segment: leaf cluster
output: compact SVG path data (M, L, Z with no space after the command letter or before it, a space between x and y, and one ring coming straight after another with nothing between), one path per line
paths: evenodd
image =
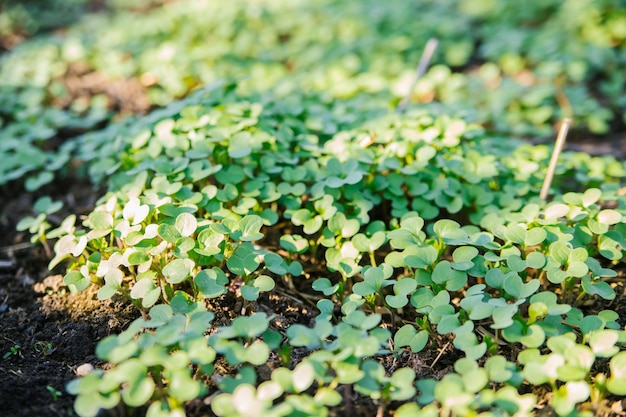
M557 181L553 203L538 200L539 178L531 179L513 161L520 153L507 154L496 145L499 139L460 119L420 112L386 116L357 129L346 130L330 137L308 131L301 115L283 113L274 105L238 100L216 85L214 94L193 96L177 114L164 113L145 120L140 135L129 136L121 149L130 156L124 164L108 170L110 191L81 225L74 225L56 242L53 265L70 258L65 283L76 291L96 284L101 300L119 293L141 308L157 308L163 303L185 306L223 296L232 288L244 302L256 301L260 294L309 277L312 289L325 295L317 304L320 313L313 328L293 323L282 335L268 329L271 318L260 312L236 319L203 341L237 370L237 376L225 378L213 408L218 415L246 415L249 411L238 398L247 398L258 409L285 415L301 412L317 415L341 400L329 393L339 385L353 385L356 391L379 401L381 406L422 393L411 410L435 396L438 406L462 414L493 406L512 413L535 406L536 398L517 394L522 382L539 385L552 381L555 392L579 389L571 380L534 380L534 372L505 361L503 373L511 374L511 386L492 391L486 385L465 386L462 370L440 382L402 377L387 376L373 356L418 353L444 336L474 364L484 357L499 357L499 344L521 345L530 353L580 332L582 340L572 339L599 351L599 357L614 357L625 337L611 310L584 315L582 301L598 296L611 301L616 295L608 281L617 274L609 265L622 259L624 199L617 193L624 166L615 161L597 177L603 188L587 188L593 181L579 179L583 193L561 192ZM260 380L254 367L264 364L273 352L288 352L294 348L306 348L306 360L316 370L306 387L295 389L286 381ZM594 389L606 396L617 392L589 385L595 377L590 364L581 378L589 386L587 394L567 403L586 402ZM381 307L406 323L391 333L381 327ZM467 402L454 407L446 401L449 392L467 392ZM489 373L489 367L468 365L468 381ZM563 162L576 161L580 170L596 159L571 157ZM313 258L322 264L318 274L303 270ZM609 347L597 347L598 333L616 342ZM374 146L361 146L364 131L374 137ZM291 233L276 235L270 231L280 223ZM572 412L555 402L553 406L562 416ZM229 126L227 137L219 121ZM620 378L617 370L607 380Z
M119 98L105 88L97 87L88 97L74 87L77 78L101 77L101 84L129 82L136 87L144 107L162 107L204 85L221 80L246 78L239 88L247 93L271 92L285 101L300 90L323 93L327 98L378 101L383 110L406 95L421 48L429 38L438 37L441 45L427 74L418 82L413 100L423 105L445 108L448 113L460 110L489 129L511 136L551 137L550 125L565 117L574 117L582 129L601 135L623 119L624 80L619 69L624 58L625 16L619 1L590 3L533 1L522 10L516 6L504 9L488 0L421 1L408 9L402 0L381 3L371 0L348 6L339 1L286 3L277 1L252 6L241 0L222 5L185 0L154 8L155 1L108 2L108 13L88 14L62 34L22 42L0 58L0 127L4 139L0 145L0 153L7 162L0 171L0 185L23 181L27 190L35 190L51 182L55 176L68 174L80 161L81 133L97 130L117 116ZM18 24L31 34L51 23L57 25L85 10L85 0L55 2L42 13L41 3L35 0L3 7L0 34L16 32ZM339 130L314 117L308 124L331 135ZM362 122L368 120L366 114L343 112L343 121ZM293 103L292 111L312 108L314 104ZM211 48L205 48L207 27L211 34ZM102 165L114 165L117 161L103 160ZM78 77L66 75L78 70Z
M101 301L116 296L134 304L144 315L122 333L101 340L95 353L111 366L69 383L79 416L92 416L121 402L152 417L184 415L185 405L198 398L211 398L210 408L218 416L324 416L348 400L351 392L371 399L379 408L398 407L395 415L523 415L533 413L540 400L532 389L541 387L553 392L549 404L557 415L568 416L599 408L604 398L625 396L624 324L615 311L585 308L591 302L616 300L616 279L626 246L625 164L611 156L564 153L548 204L538 196L551 149L515 140L510 135L547 135L552 121L575 114L591 132L605 132L622 110L624 83L616 69L623 60L624 12L613 2L572 2L536 1L504 7L485 0L422 2L419 28L404 2L233 2L227 3L180 1L143 13L136 10L89 16L61 36L26 42L0 58L0 133L0 185L20 180L33 191L75 166L107 191L87 216L70 215L54 230L50 218L61 206L45 196L34 204L35 215L21 220L17 229L32 232L34 241L56 240L50 268L65 264L64 283L75 293L94 286ZM114 79L135 79L155 111L109 124L115 114L109 96L97 95L58 105L68 95L62 76L77 65ZM462 358L442 380L421 377L408 367L391 368L384 365L438 346L448 341ZM263 296L284 294L313 301L319 313L312 322L280 325L259 306ZM434 35L442 41L434 65L418 83L413 100L421 103L401 115L389 110L403 96L418 52L411 42L422 44ZM237 300L241 316L233 319L213 306L229 296ZM57 147L53 140L68 130L70 138ZM260 369L274 359L276 367L269 373ZM206 47L207 28L211 28L211 48ZM588 80L601 80L592 90Z

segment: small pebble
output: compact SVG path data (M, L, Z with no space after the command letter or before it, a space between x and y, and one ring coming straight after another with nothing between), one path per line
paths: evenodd
M92 372L94 369L93 365L89 363L85 363L77 367L76 371L75 371L77 376L85 376Z

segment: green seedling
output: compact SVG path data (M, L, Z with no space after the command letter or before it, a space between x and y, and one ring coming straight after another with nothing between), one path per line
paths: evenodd
M48 342L37 341L34 345L33 348L34 349L36 353L41 353L44 357L52 353L55 349L52 343Z
M3 359L8 359L12 356L21 356L21 346L17 344L14 344L14 345L10 347L9 351L5 352L3 356Z
M594 3L556 9L541 2L484 11L476 1L461 6L454 26L439 24L446 4L425 8L423 32L416 34L404 2L393 0L383 7L370 0L349 8L335 1L293 7L280 4L249 5L238 0L220 7L183 1L129 18L113 6L108 18L92 17L87 37L82 22L55 41L12 50L1 62L0 121L6 141L0 141L0 184L24 178L29 189L79 168L106 193L87 214L69 217L54 231L49 213L20 225L56 242L51 266L68 265L64 281L72 292L94 289L101 300L120 296L145 314L122 333L103 339L96 350L108 371L96 371L69 384L79 416L92 416L121 402L152 417L181 415L190 403L210 396L213 413L226 416L348 414L354 398L377 403L379 415L398 404L397 415L531 415L541 398L523 392L550 390L554 412L567 416L611 395L621 395L623 335L616 316L606 312L583 313L588 300L616 298L613 279L625 248L624 197L619 195L626 169L616 158L564 152L553 188L554 202L540 200L540 169L549 157L548 148L511 140L512 132L527 137L549 136L550 126L568 106L555 100L561 89L579 123L600 131L620 106L624 83L608 72L620 64L616 46L623 38L618 10ZM97 132L89 126L112 117L102 99L70 103L65 111L48 107L62 96L55 70L73 61L115 79L139 79L152 106L164 106L146 117L124 119ZM407 40L432 35L442 35L439 61L419 81L404 115L387 111L401 96ZM392 369L393 360L432 348L447 338L464 358L440 381L418 378L408 368ZM284 318L263 313L266 300L284 297L320 311L314 320ZM585 45L589 63L567 50L554 61L554 37L543 30L561 22L570 45ZM67 128L89 130L53 151L44 141ZM166 45L150 33L130 33L128 26L172 28ZM195 32L212 27L214 49L197 48ZM222 82L199 87L219 77L243 73L251 76L237 84ZM592 374L597 357L610 362L605 378ZM234 319L222 307L234 300L244 314ZM119 36L105 48L95 41L113 29ZM460 70L472 57L484 62L469 74ZM584 31L576 16L603 16L603 22L585 21ZM592 92L582 81L591 77L603 81ZM265 364L275 358L281 362L269 376ZM197 62L222 62L211 72ZM43 214L56 207L50 200L39 208ZM19 64L30 53L37 66ZM229 60L220 59L219 51L230 51ZM459 108L473 110L458 118ZM469 30L479 22L484 31Z
M254 340L266 332L271 318L261 312L248 317L242 316L234 320L231 326L221 328L219 333L212 336L209 341L212 347L219 353L224 355L227 361L233 365L239 365L243 363L248 363L254 365L260 365L266 363L269 357L270 349L266 341Z
M421 392L417 400L420 405L431 404L423 408L414 403L405 404L397 411L401 415L411 415L410 413L421 416L433 415L438 409L437 404L442 412L466 416L472 415L479 409L489 409L495 412L510 414L530 412L536 403L536 399L532 394L520 395L513 385L506 385L498 390L490 388L489 383L505 379L513 384L520 382L516 375L515 364L509 363L501 357L493 357L488 360L486 368L480 367L474 360L466 358L459 359L454 366L455 372L448 374L439 382L431 379L425 379L418 381L417 386Z
M122 400L128 407L141 407L149 402L150 413L170 413L181 412L183 404L205 393L207 388L193 377L199 374L210 375L213 371L213 362L217 354L208 344L205 334L214 315L206 311L202 304L192 304L184 307L180 306L175 309L166 305L158 305L151 308L148 320L141 318L134 321L125 331L118 335L112 335L100 341L95 352L101 359L109 361L114 366L106 372L96 370L81 378L71 381L67 386L67 392L77 396L74 407L79 416L94 416L102 409L114 408Z
M57 401L62 394L62 392L57 390L53 386L47 385L46 388L51 394L53 399L53 401Z
M39 198L34 204L33 208L37 215L36 217L27 216L18 222L16 229L19 231L23 231L27 230L32 234L31 241L33 243L40 242L44 247L49 258L51 257L52 253L49 246L48 241L49 238L55 237L56 234L49 233L49 229L53 226L48 222L48 216L62 209L63 203L59 201L54 201L48 196Z

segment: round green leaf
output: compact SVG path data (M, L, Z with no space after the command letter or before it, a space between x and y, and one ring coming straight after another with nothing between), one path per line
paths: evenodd
M194 277L194 281L198 288L206 298L215 298L227 292L225 286L228 282L228 279L222 270L218 268L214 268L202 270Z
M71 271L64 276L64 283L68 286L74 286L77 291L81 291L87 288L91 283L90 277L86 277L79 271Z
M187 237L192 235L196 231L197 225L197 219L190 213L184 212L179 214L176 218L174 226L175 228L182 237Z
M544 267L546 263L546 259L545 255L540 252L530 252L526 257L526 263L528 267L536 269L540 269Z
M263 226L263 220L260 216L256 215L247 215L240 220L239 225L242 235L238 240L245 241L254 241L263 238L263 233L260 233L260 230Z
M607 382L607 389L613 394L622 396L626 396L626 352L620 352L613 357L610 362L609 365L611 372L611 374Z
M122 392L122 400L128 405L132 407L140 407L148 402L154 392L155 384L152 378L145 376L143 378L130 384Z
M527 298L533 294L539 289L540 283L538 279L532 279L528 282L524 283L519 275L515 274L516 275L509 275L504 281L503 287L506 292L512 296L518 299Z
M194 264L192 260L185 258L187 259L175 259L167 264L162 271L165 278L168 283L173 284L177 284L182 282L189 277Z
M189 374L189 368L184 368L171 371L169 374L169 378L168 391L169 395L182 402L188 401L192 400L200 395L202 391L200 382L194 380Z
M139 265L146 262L150 260L150 256L146 253L142 251L138 250L129 255L128 257L128 261L130 265Z

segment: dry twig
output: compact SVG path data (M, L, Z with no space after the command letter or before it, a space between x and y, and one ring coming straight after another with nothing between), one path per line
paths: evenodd
M567 133L571 124L571 119L565 118L562 123L558 133L555 145L549 165L540 194L540 199L546 200L550 186L552 182L556 168L559 156L561 152L566 139Z
M419 79L424 75L426 71L430 61L438 45L438 41L435 37L428 40L428 41L425 47L417 67L416 66L416 71L410 87L406 95L398 105L396 109L398 113L403 113L414 90Z

